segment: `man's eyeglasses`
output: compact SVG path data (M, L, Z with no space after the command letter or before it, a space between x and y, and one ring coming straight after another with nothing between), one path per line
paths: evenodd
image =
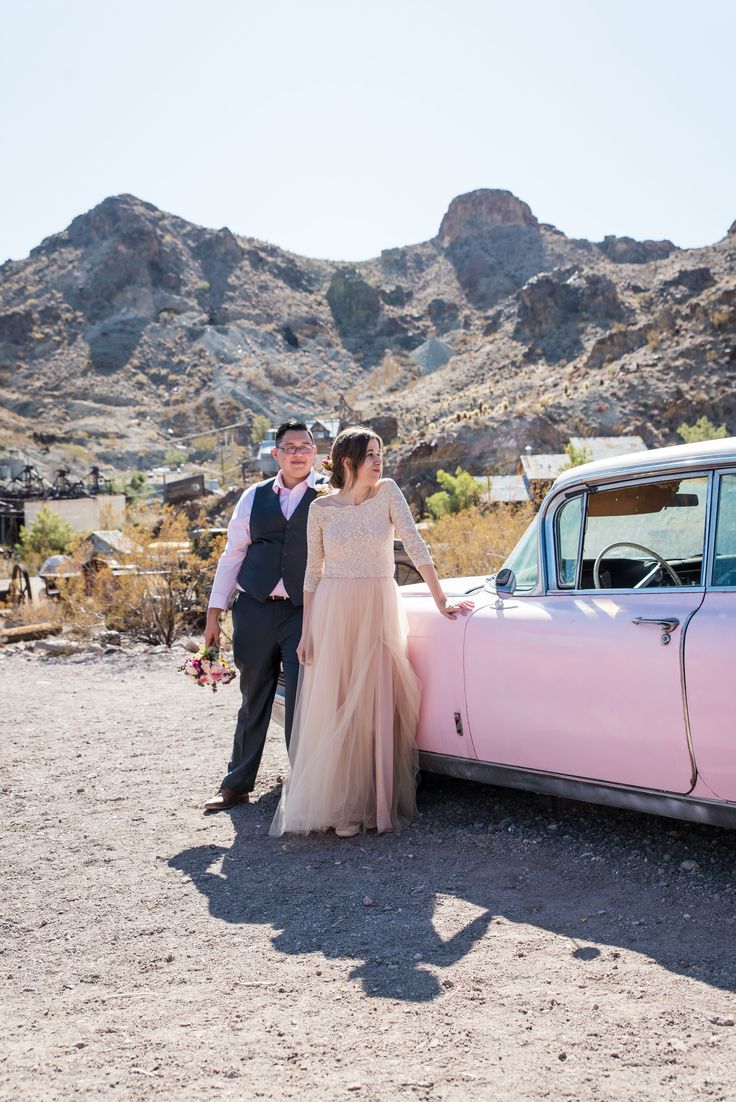
M283 451L288 456L294 456L300 454L306 455L312 453L315 445L312 444L308 445L296 446L294 445L278 446L278 450Z

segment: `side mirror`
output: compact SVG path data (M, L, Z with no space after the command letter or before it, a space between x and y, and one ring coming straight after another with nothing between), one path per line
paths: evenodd
M514 594L517 584L516 576L513 570L509 568L503 568L497 572L495 580L495 591L498 597L511 596Z

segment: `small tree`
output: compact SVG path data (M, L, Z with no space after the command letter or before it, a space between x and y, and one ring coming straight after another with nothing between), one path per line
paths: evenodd
M264 414L257 414L254 418L251 431L251 439L254 444L259 444L265 437L271 427L271 422Z
M685 443L694 443L725 438L727 435L726 425L722 424L718 427L712 424L710 420L705 416L701 416L692 426L685 423L681 424L677 430L677 433Z
M468 472L458 466L454 475L441 469L436 472L436 479L442 489L426 499L426 507L433 518L438 519L443 516L470 508L477 505L480 499L480 488L474 477Z
M35 566L40 565L49 556L55 554L66 554L71 547L73 535L72 527L56 512L44 505L41 509L30 527L21 526L17 548L23 560Z

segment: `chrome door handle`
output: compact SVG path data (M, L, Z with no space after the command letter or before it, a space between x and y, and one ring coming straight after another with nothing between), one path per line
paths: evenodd
M637 617L632 620L633 625L652 624L660 627L663 632L670 633L674 631L679 625L679 619L675 618L655 618Z

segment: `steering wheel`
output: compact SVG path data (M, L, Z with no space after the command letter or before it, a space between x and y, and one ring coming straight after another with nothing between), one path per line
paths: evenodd
M641 544L625 541L617 541L603 548L596 558L593 568L594 587L598 590L602 588L600 580L600 568L603 558L613 549L619 547L626 547L639 550L655 560L671 577L675 585L679 586L683 584L680 578L667 561L655 551ZM634 588L641 587L652 576L650 572Z

